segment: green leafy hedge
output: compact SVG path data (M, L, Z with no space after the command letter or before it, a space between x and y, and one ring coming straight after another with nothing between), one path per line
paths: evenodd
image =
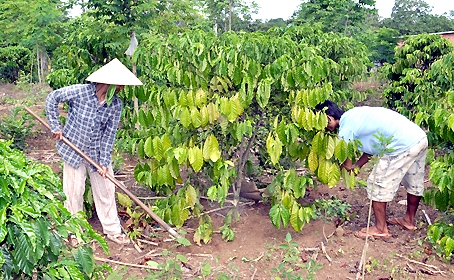
M19 72L22 71L25 73L30 73L30 57L31 53L29 49L23 47L17 46L8 46L10 47L0 48L0 81L4 82L11 83L15 82L19 77Z
M385 66L392 85L383 92L389 106L412 120L426 130L431 148L427 160L430 165L429 178L435 187L426 190L424 194L424 202L442 212L452 213L454 206L454 192L452 187L454 180L454 154L453 149L454 137L454 45L447 40L438 35L424 35L413 36L405 41L403 46L396 49L394 64ZM436 221L433 225L429 227L428 238L446 259L451 259L454 248L454 227L452 223L452 218L444 218L448 223L443 222L443 218Z
M87 279L97 272L91 247L87 245L82 245L75 249L68 247L64 239L71 231L82 241L88 241L94 238L99 242L106 252L108 252L107 243L99 234L95 233L84 217L71 215L62 204L65 198L59 177L53 173L50 167L28 160L21 151L10 148L11 141L0 140L0 278L5 279L55 279Z

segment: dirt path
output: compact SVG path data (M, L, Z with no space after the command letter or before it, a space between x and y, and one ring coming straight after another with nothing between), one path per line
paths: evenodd
M369 204L364 188L357 188L353 191L347 190L341 184L331 189L321 184L316 190L309 190L304 199L307 203L320 199L351 204L351 210L343 213L349 220L339 225L339 219L331 219L339 208L331 208L332 213L311 222L298 234L290 226L284 229L276 229L271 223L269 216L270 205L264 202L254 203L247 201L242 201L238 209L241 215L239 222L234 224L235 239L228 243L222 240L219 230L224 216L230 208L220 209L210 213L215 233L210 243L199 246L192 242L194 231L198 225L198 220L189 220L182 229L193 245L185 247L171 240L170 235L152 223L142 232L142 236L131 245L120 247L109 241L110 256L106 256L98 244L92 244L97 259L103 259L113 267L116 273L125 275L123 279L140 279L155 276L159 279L234 279L274 279L278 277L285 279L355 279L365 240L358 239L352 233L366 226ZM454 279L453 266L440 261L425 239L428 224L422 210L425 210L432 221L438 216L438 212L422 204L417 213L418 230L414 232L405 231L397 226L389 226L393 236L387 241L380 240L370 241L366 259L366 279ZM27 156L50 166L57 174L61 172L61 160L55 150L54 144L45 128L37 124L35 128L36 132L28 140ZM25 93L9 85L0 85L0 118L4 117L18 100L24 100L32 103L35 112L42 113L45 91ZM134 158L125 158L125 165L119 178L134 192L138 189L133 180ZM393 202L388 205L388 217L400 217L405 211L405 205L397 203L405 198L405 192L401 189ZM157 276L159 271L142 268L148 264L166 264L164 276ZM99 222L95 216L89 220L95 230L102 231ZM216 204L205 202L206 211L219 208ZM429 276L430 270L442 270L446 277L437 274ZM152 195L142 188L140 196ZM368 174L364 172L359 175L364 179ZM127 229L126 220L122 219ZM125 210L120 207L119 213ZM423 264L434 266L429 268Z

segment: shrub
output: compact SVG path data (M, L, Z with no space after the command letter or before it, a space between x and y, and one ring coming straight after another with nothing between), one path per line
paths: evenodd
M29 49L23 47L17 46L8 46L10 47L0 48L0 81L8 83L12 83L16 81L19 77L19 72L22 71L25 73L29 73L30 63L30 57L31 53Z
M31 121L32 117L30 115L25 113L21 107L12 107L10 116L6 115L2 117L2 122L0 122L0 137L13 140L11 147L16 149L23 150L26 148L26 138L31 135L31 130L34 125L35 124Z
M28 160L21 151L9 148L12 141L0 140L0 278L5 279L89 279L95 274L100 272L95 263L92 249L88 244L72 249L63 241L71 231L80 239L87 242L91 239L95 239L99 242L106 252L108 252L107 243L99 234L95 233L85 218L79 215L71 215L64 207L61 201L65 199L59 177L47 166Z

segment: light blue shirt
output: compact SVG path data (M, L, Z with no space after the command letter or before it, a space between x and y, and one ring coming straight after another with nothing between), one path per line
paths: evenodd
M393 137L388 147L393 151L386 153L391 155L398 154L407 150L424 138L426 137L426 133L417 125L402 115L392 110L380 107L371 107L365 106L351 109L345 112L340 119L339 128L339 139L343 139L348 142L357 139L362 143L362 147L359 147L359 150L368 154L375 155L379 153L381 144L379 140L373 135L381 132L385 138Z

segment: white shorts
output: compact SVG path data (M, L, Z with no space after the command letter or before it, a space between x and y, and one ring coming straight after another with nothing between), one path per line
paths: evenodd
M424 138L408 150L396 155L385 155L379 159L379 161L373 169L367 180L368 184L367 191L369 199L372 198L373 201L384 202L388 202L392 201L401 183L403 184L406 189L407 193L417 196L422 196L424 189L425 161L427 153L428 143L427 138Z

